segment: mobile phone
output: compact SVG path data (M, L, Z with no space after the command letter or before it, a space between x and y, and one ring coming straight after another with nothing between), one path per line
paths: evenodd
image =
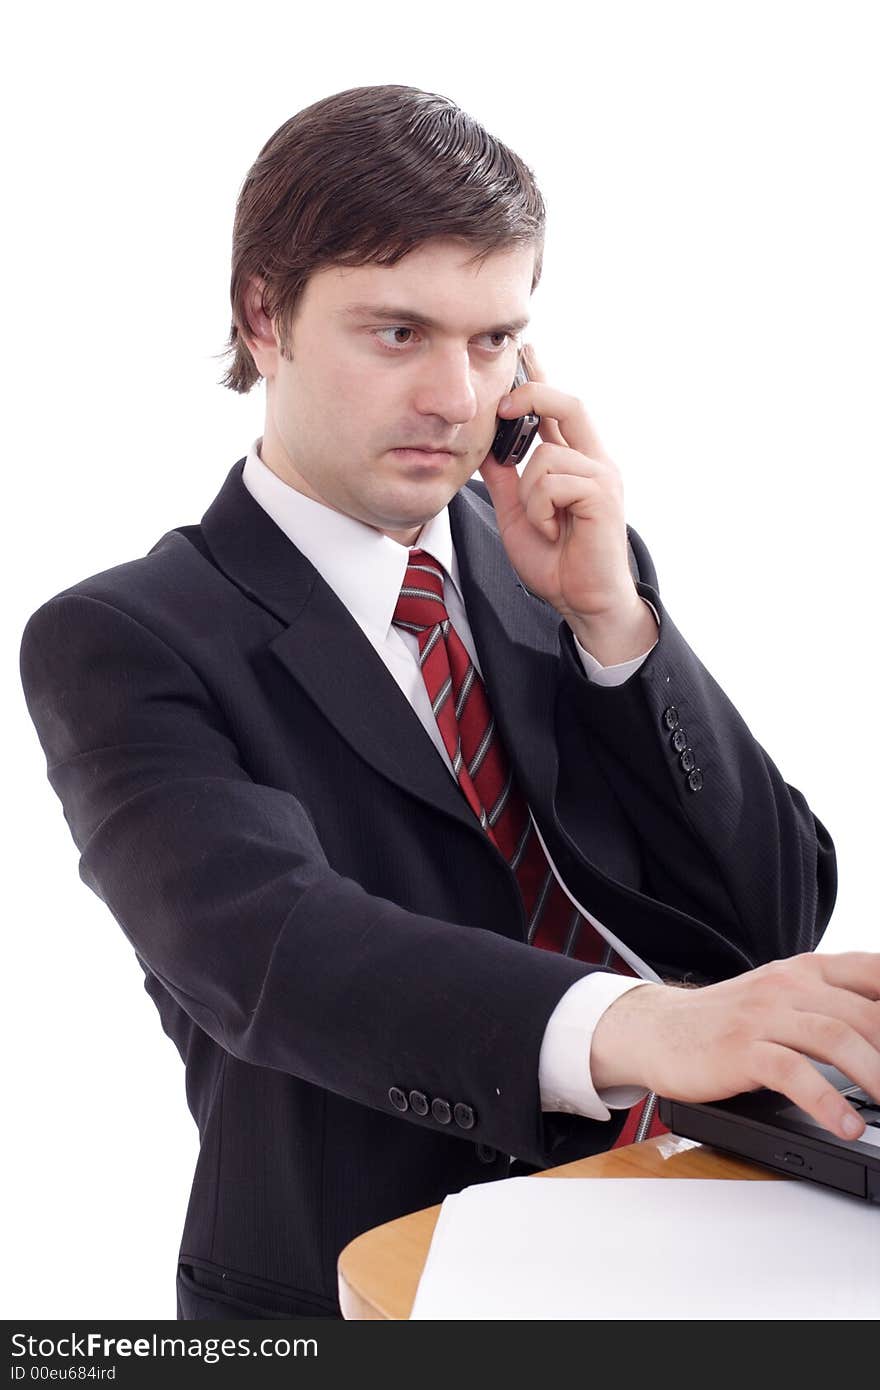
M530 413L522 417L511 419L498 418L498 427L491 448L492 455L499 464L514 466L522 460L531 444L540 425L540 416ZM529 380L520 354L511 390L523 384Z

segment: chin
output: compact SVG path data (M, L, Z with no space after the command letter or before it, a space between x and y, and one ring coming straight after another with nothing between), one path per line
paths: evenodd
M422 524L442 510L459 489L460 483L453 485L447 480L442 481L435 479L430 481L424 480L412 487L406 489L404 495L388 498L386 507L377 507L377 511L389 517L389 524L399 529Z

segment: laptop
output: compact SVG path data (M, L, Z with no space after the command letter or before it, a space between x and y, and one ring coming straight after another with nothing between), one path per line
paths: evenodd
M659 1118L673 1133L725 1151L733 1155L756 1162L789 1176L796 1176L875 1203L880 1203L880 1104L833 1067L810 1058L811 1062L831 1081L863 1118L867 1127L859 1139L848 1141L831 1134L782 1094L764 1088L712 1103L691 1103L659 1098Z

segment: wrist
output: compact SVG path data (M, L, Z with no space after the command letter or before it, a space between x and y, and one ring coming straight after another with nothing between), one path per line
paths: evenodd
M662 1003L669 987L665 985L645 984L623 994L608 1007L598 1020L592 1035L589 1063L592 1084L597 1092L624 1086L649 1086L646 1076L647 1064L654 1045L651 1030L658 1003Z
M603 666L617 665L646 654L658 639L658 625L651 606L634 591L632 604L603 613L586 615L569 612L564 615L568 624L581 646Z

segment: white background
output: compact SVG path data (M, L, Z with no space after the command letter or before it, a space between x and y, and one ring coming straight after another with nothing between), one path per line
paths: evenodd
M106 908L77 878L77 857L21 695L17 649L27 616L51 595L88 575L143 554L171 527L197 521L262 427L263 386L242 399L217 385L227 331L230 232L238 187L266 138L295 111L329 93L369 83L400 82L447 94L520 153L535 171L548 207L547 250L530 333L553 383L582 397L626 480L628 518L650 544L669 612L789 781L803 790L838 844L841 892L822 949L875 948L873 789L878 779L874 562L878 421L877 6L853 3L509 4L479 12L474 5L319 7L314 20L291 4L241 4L28 6L4 29L4 456L3 715L7 740L4 995L7 1112L4 1316L174 1318L174 1267L197 1146L176 1051L162 1032L133 953Z

